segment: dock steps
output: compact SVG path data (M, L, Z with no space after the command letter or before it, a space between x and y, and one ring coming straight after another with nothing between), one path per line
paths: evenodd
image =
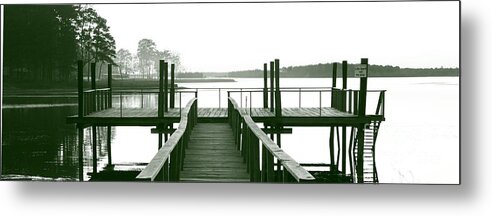
M377 136L380 122L372 122L365 128L364 132L363 155L363 175L364 183L378 183L377 171L375 167L374 154L374 149ZM359 144L355 138L354 157L356 160L358 157L358 146ZM356 179L358 178L353 178Z

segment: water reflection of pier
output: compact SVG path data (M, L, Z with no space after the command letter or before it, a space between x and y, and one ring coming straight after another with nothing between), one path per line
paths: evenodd
M278 182L343 182L374 183L378 182L375 158L375 145L380 123L384 120L385 91L367 91L367 76L360 78L360 90L347 89L347 61L342 62L342 88L336 88L336 78L330 88L280 88L280 73L279 60L270 62L270 70L264 64L264 88L214 88L176 89L174 83L174 65L171 65L171 81L168 80L168 63L160 61L159 91L125 91L113 92L111 85L111 65L108 66L108 88L95 89L94 70L90 90L83 91L82 74L83 63L79 62L79 111L77 116L71 116L66 119L70 123L76 123L79 129L79 145L83 144L83 128L88 127L107 127L108 164L111 165L111 126L156 126L150 131L159 135L158 152L145 168L133 179L143 181L194 181L221 182L225 181ZM330 128L329 146L330 164L309 164L299 163L281 149L281 133L292 133L292 126L321 126ZM199 107L200 94L212 90L218 91L218 107ZM300 99L297 107L284 107L281 101L282 94L296 93ZM319 94L319 107L303 107L302 102L302 94ZM124 95L133 95L141 96L141 103L130 107L123 107ZM157 106L144 106L144 95L157 95ZM328 172L309 172L303 167L328 167ZM93 134L93 161L97 161L96 134ZM374 99L372 108L367 107L368 98ZM361 64L367 70L367 59L362 59ZM337 64L334 64L333 77L337 77ZM79 146L79 164L84 156ZM93 165L93 175L97 175L97 165ZM258 127L258 123L263 123L263 128ZM202 100L211 100L209 96ZM178 122L178 128L172 128Z

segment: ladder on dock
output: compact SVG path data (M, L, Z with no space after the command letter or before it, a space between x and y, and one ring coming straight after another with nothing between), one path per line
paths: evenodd
M379 127L381 122L377 121L374 121L367 125L364 131L363 156L362 167L363 165L363 183L378 183L378 178L376 166L375 155L375 146L376 140L378 133ZM357 161L358 155L358 148L359 142L355 138L354 152L354 156L356 167L359 162ZM353 172L355 177L358 173ZM356 176L353 180L357 180Z
M193 128L185 155L183 165L183 169L180 175L180 180L188 182L249 182L250 178L245 164L239 150L237 150L232 129L228 123L199 123Z

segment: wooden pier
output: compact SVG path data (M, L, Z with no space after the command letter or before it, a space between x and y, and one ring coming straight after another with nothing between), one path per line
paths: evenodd
M361 89L357 90L346 89L347 65L345 60L342 65L343 77L343 87L338 89L334 80L331 88L314 90L307 88L291 89L279 87L280 70L279 60L270 62L270 70L264 63L264 89L228 89L226 98L228 106L224 109L220 105L221 92L219 88L219 107L198 107L198 89L174 89L174 65L171 63L171 86L168 86L168 62L160 61L160 82L159 87L157 108L142 107L138 108L127 108L123 106L120 93L119 106L115 106L113 92L111 85L111 65L108 66L108 88L95 89L95 74L93 72L91 89L84 91L82 80L83 63L79 62L79 107L77 115L67 117L67 122L76 124L79 131L79 164L83 164L83 128L92 127L94 132L96 127L131 126L156 126L150 132L159 134L158 152L134 180L141 181L230 182L316 182L315 178L303 166L313 165L299 163L281 149L281 133L292 133L292 126L314 126L329 127L330 164L317 164L329 167L329 175L349 177L356 183L378 183L375 156L375 144L380 124L384 119L385 90L371 91L366 90L367 77L361 77ZM319 92L319 107L301 107L301 92ZM281 94L288 92L299 92L299 107L282 107ZM366 112L366 96L369 91L379 95L375 112ZM181 107L181 96L177 107L175 95L183 93L191 93L195 96L187 102L186 106ZM263 107L252 107L252 93L262 93ZM329 96L330 107L322 106L322 92ZM111 165L111 134L108 134L108 164ZM93 134L93 152L96 152L96 135ZM243 95L251 95L243 108ZM236 94L241 94L239 106L234 98ZM361 64L367 70L367 59L363 59ZM337 69L334 63L333 77L337 77L336 73ZM97 175L97 167L93 165L93 173ZM268 72L270 72L270 86L268 84ZM263 128L258 127L257 123L263 123ZM97 161L97 157L93 153L93 161ZM179 128L172 128L177 123ZM82 181L83 173L79 173Z

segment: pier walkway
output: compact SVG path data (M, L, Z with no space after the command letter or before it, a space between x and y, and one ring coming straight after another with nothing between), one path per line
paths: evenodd
M181 181L204 182L248 182L250 181L247 169L239 150L236 148L232 129L228 123L198 123L193 130L187 147L180 178Z

